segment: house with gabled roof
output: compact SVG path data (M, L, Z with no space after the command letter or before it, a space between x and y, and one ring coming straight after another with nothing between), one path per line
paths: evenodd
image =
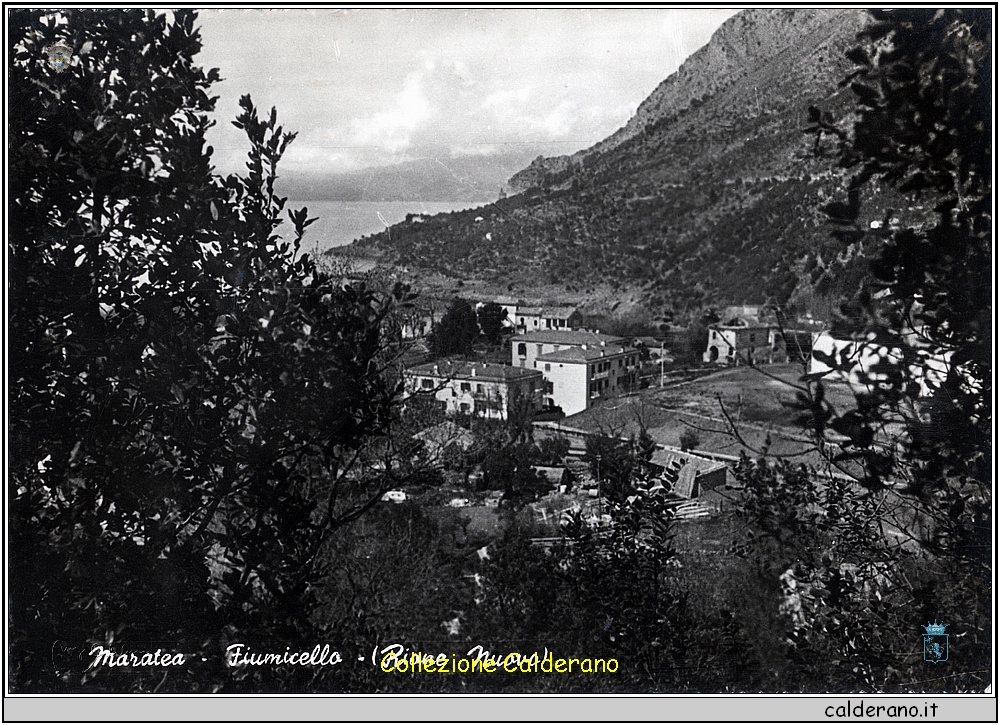
M708 329L708 344L703 356L703 361L732 365L784 363L788 360L785 341L780 328L776 325L760 321L752 317L734 317L723 323L711 325Z
M546 407L559 407L567 415L571 415L597 404L602 400L637 391L639 387L639 352L634 348L616 344L606 344L593 347L585 343L578 347L569 347L537 356L534 361L534 367L541 372L545 380L543 403Z

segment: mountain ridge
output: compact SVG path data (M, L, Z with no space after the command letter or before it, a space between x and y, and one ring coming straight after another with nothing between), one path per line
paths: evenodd
M666 318L724 304L773 302L797 305L821 315L823 304L859 281L866 249L847 250L832 238L822 207L842 196L848 172L837 165L835 154L820 154L807 130L810 107L817 107L848 127L855 106L852 92L840 83L853 68L845 54L869 19L863 10L784 9L744 11L727 20L711 40L652 92L625 126L595 146L573 155L537 160L511 179L511 195L485 208L396 225L388 233L358 241L349 251L422 272L437 272L453 279L481 279L522 291L545 286L551 298L558 289L566 299L616 304L624 301ZM882 219L890 208L906 207L903 199L865 192L864 218Z
M788 50L794 44L788 40L793 29L821 32L841 14L837 11L821 9L809 14L797 13L793 10L773 11L750 9L737 14L725 21L708 42L685 60L676 72L665 78L641 104L626 124L605 139L588 148L571 155L547 158L537 157L530 166L511 177L506 187L507 193L520 193L537 184L539 172L548 173L563 171L569 164L581 161L591 154L607 152L642 132L646 125L676 116L687 109L695 102L704 102L705 98L739 82L740 77L746 72L744 67L750 45L761 47L767 41L776 37L785 43L766 57L773 58ZM785 21L781 23L762 22L763 18L774 19L774 12L780 12Z

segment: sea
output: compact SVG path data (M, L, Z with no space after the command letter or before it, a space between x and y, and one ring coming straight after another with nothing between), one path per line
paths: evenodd
M430 215L479 207L488 204L489 200L478 202L463 201L459 202L433 201L348 202L323 200L290 201L286 205L286 209L297 209L306 206L310 218L317 217L317 221L308 227L301 246L301 251L317 255L331 248L346 245L364 236L385 230L389 226L403 221L407 214L417 214ZM285 221L279 228L279 233L286 235L290 233L291 225L286 216Z

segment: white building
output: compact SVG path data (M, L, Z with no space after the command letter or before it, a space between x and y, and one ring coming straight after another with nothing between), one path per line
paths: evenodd
M703 357L704 361L731 365L777 363L787 363L787 353L784 339L778 326L762 323L753 318L736 317L723 324L716 324L709 327L707 347Z
M518 332L525 333L547 330L565 331L576 330L582 326L583 322L582 314L575 308L570 306L527 306L519 305L514 312L515 328Z
M601 344L594 346L584 343L578 346L572 346L535 356L532 364L545 377L545 389L542 402L546 407L559 406L568 417L598 403L603 399L637 391L639 384L639 352L635 349L616 344Z
M527 399L533 411L540 408L544 380L540 372L532 369L525 369L492 363L461 361L437 361L409 368L404 373L404 385L407 396L425 396L432 399L447 414L466 414L489 418L507 419L512 402L516 399Z

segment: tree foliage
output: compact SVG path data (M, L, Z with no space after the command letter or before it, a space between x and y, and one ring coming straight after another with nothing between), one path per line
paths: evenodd
M779 606L786 632L784 655L791 665L782 681L787 690L860 691L904 691L923 678L926 666L920 648L920 626L943 616L939 604L950 597L947 591L934 593L934 586L948 586L945 565L925 561L913 537L920 513L912 503L890 490L872 494L845 477L825 479L806 466L788 462L752 461L744 456L735 469L736 478L747 487L742 513L747 519L751 554L746 563L783 588ZM966 668L954 662L935 668L935 676L951 677Z
M497 303L493 302L487 302L478 310L477 317L479 326L486 341L490 345L496 346L502 344L504 328L503 322L506 317L505 309Z
M864 464L866 487L903 486L943 514L938 525L948 530L960 518L980 537L988 530L983 504L990 499L991 351L991 156L989 36L992 16L986 11L953 9L875 12L876 21L850 56L860 65L850 82L858 98L859 117L851 135L843 137L842 162L856 170L853 183L856 188L872 180L894 185L913 200L935 205L927 223L893 230L873 265L874 279L864 302L869 321L866 331L869 344L893 351L867 372L870 384L853 411L833 411L827 403L814 406L813 422L847 437L841 456ZM988 550L978 546L945 552L929 541L937 553L953 555L981 570L989 560ZM902 453L879 444L893 426L905 431ZM836 220L842 228L857 224L856 208ZM844 368L846 361L830 360L836 368Z
M538 459L540 464L557 466L563 463L570 450L570 443L568 439L562 436L557 435L540 439L536 444L538 451Z
M799 556L795 572L815 592L811 608L794 644L806 659L830 656L842 668L830 688L974 690L988 682L991 630L991 330L990 34L993 20L990 11L958 9L874 11L874 21L849 56L858 68L847 80L857 99L855 123L846 129L814 109L812 132L837 142L842 163L854 171L847 199L827 206L836 237L846 245L865 239L869 225L860 223L862 190L873 185L891 186L912 205L932 208L921 222L888 229L871 265L871 280L860 300L844 300L855 320L864 315L859 335L880 359L862 368L852 356L814 354L833 369L855 379L856 405L837 410L825 394L824 374L805 375L798 407L834 475L818 480L816 472L763 464L743 465L741 472L749 490L748 508L762 537L782 544L786 564ZM930 685L907 648L920 639L919 625L934 620L948 623L952 642L963 649L962 665L941 667Z
M613 500L621 502L634 492L635 481L646 477L648 464L657 445L643 426L637 438L633 435L624 440L619 433L612 431L595 434L588 436L585 443L586 449L584 460L588 463L592 475L601 485L603 494Z
M452 355L467 356L472 354L474 344L479 337L479 322L475 311L471 304L466 300L455 298L441 319L435 325L430 334L431 351L437 356L445 356Z
M283 132L274 110L262 118L247 96L234 124L245 131L250 146L244 175L214 176L205 137L214 100L206 94L219 73L202 71L193 60L201 45L191 10L165 15L147 11L20 10L11 14L10 219L10 411L12 430L10 472L12 682L19 691L267 689L289 673L229 673L218 655L232 641L288 643L323 635L306 619L322 569L321 551L335 529L363 514L389 485L390 470L369 485L345 475L361 449L389 425L398 387L383 371L386 358L380 325L403 289L387 293L337 284L298 249L310 220L305 209L287 212L291 238L278 235L286 201L275 194L276 166L295 134ZM163 672L81 672L79 652L97 643L139 652L163 647L188 654L186 666ZM76 53L68 69L58 74L47 65L43 48L60 40ZM292 674L281 687L305 687Z
M482 463L483 483L486 489L504 490L504 502L508 505L518 508L548 491L552 487L547 481L537 475L533 467L536 460L536 451L531 444L511 442L503 446L494 448L487 452Z
M492 642L501 631L513 646L530 653L543 644L553 653L584 651L592 658L617 658L621 665L617 675L603 675L598 683L593 677L560 675L535 683L497 681L497 687L540 688L546 691L644 691L697 689L697 685L687 680L685 666L685 603L675 584L676 554L672 544L671 514L662 493L640 489L626 500L608 505L613 526L593 530L579 515L565 523L566 544L547 552L530 544L526 533L512 526L495 548L491 546L491 557L484 568L482 596L471 624L473 636Z
M923 407L922 418L907 417L916 461L907 466L912 485L921 492L957 484L985 485L990 477L991 363L991 214L990 33L993 17L988 11L950 9L876 12L877 22L868 33L868 44L853 55L862 66L851 85L858 97L860 115L851 143L844 147L843 162L858 169L854 182L857 186L873 179L896 186L914 199L934 203L934 217L925 225L896 230L873 266L876 286L890 294L869 302L874 332L903 353L895 365L912 379L898 384L879 401L893 405L919 396L919 379L929 377L933 358L947 358L946 378Z

